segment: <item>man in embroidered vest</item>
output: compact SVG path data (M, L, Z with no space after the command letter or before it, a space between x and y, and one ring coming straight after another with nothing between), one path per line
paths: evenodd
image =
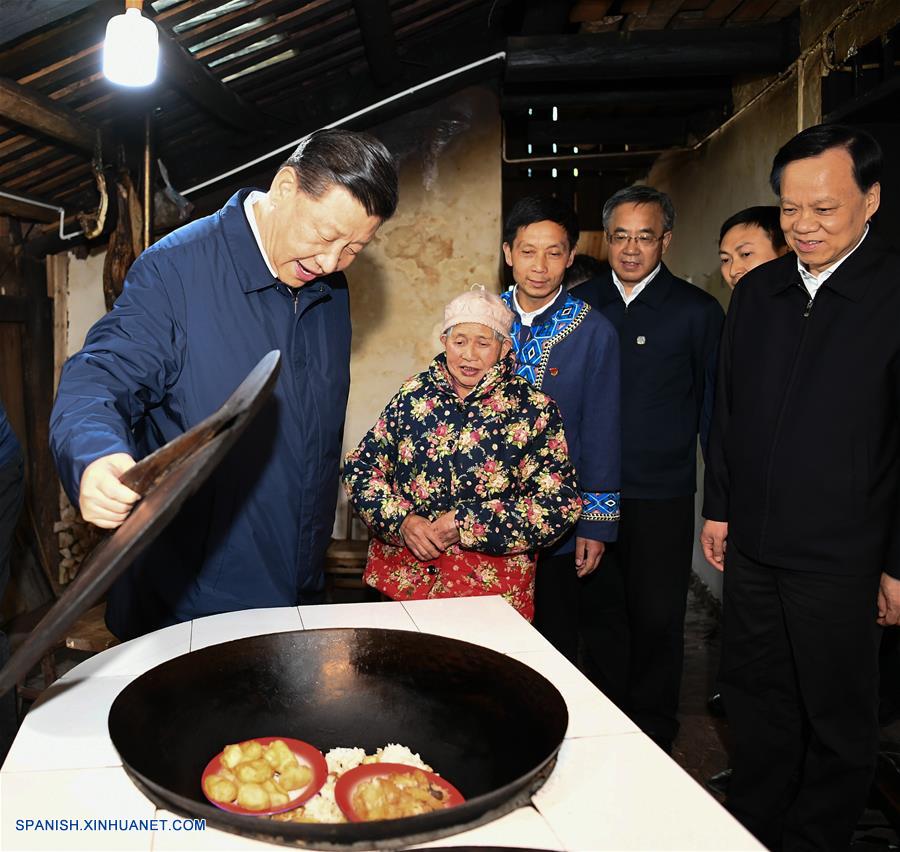
M603 223L609 244L610 271L578 287L578 295L605 315L619 331L622 365L622 516L617 544L608 550L601 579L606 586L598 630L604 630L596 676L599 686L652 738L668 752L678 730L677 714L683 658L683 627L693 550L697 436L708 367L714 358L724 311L711 295L672 274L661 261L671 240L675 214L670 197L650 187L636 185L615 193L603 207Z
M589 659L592 654L597 623L597 602L592 591L599 586L594 575L607 543L616 540L619 512L620 432L619 352L615 331L609 322L562 286L566 270L573 262L579 230L575 212L553 198L528 197L516 203L505 222L503 251L516 287L502 296L515 313L512 336L517 362L517 372L553 398L561 411L570 459L577 472L584 510L575 530L539 555L536 578L535 625L569 660L577 661L580 636Z

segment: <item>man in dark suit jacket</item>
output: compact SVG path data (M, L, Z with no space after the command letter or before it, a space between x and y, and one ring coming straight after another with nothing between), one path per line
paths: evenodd
M722 341L706 478L702 543L707 560L720 570L724 569L723 650L720 681L734 743L728 807L768 847L789 850L846 850L874 773L877 750L878 625L900 623L900 261L867 226L879 203L881 152L869 134L839 125L820 125L801 132L777 153L770 182L781 203L781 226L794 253L751 270L734 292Z
M588 660L602 689L651 737L668 752L678 729L677 714L683 658L683 627L693 548L697 434L707 368L716 351L724 311L710 294L674 276L660 261L672 238L675 211L668 195L646 186L632 186L613 195L604 206L603 221L610 248L610 271L577 287L576 294L604 314L619 331L622 377L622 496L619 535L598 573L605 584L606 610L598 614L595 629L586 636Z

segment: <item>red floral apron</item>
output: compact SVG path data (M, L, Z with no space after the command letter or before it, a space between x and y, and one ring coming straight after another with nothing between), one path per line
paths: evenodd
M534 591L535 561L528 553L500 556L493 556L462 549L456 544L431 562L420 562L407 547L397 547L373 538L370 543L364 578L366 583L394 600L500 595L526 619L532 622L534 615Z

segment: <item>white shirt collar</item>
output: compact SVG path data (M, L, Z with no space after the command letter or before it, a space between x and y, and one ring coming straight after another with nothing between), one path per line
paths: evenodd
M273 277L278 278L278 273L269 258L263 246L253 207L256 202L264 198L266 194L258 190L253 190L248 194L243 203L244 212L261 254L269 270Z
M859 247L869 232L869 226L867 223L864 233L854 248L843 257L817 275L808 270L798 257L797 263L799 272L802 280L809 294L811 299L815 297L819 289L834 273Z
M626 294L625 287L613 269L612 276L613 282L620 294L626 306L632 302L649 284L657 275L661 268L661 263L658 263L655 269L633 287L630 294Z
M535 318L556 301L563 289L562 285L547 302L536 310L528 312L523 309L519 303L517 296L518 292L518 284L513 287L513 304L515 309L519 315L521 324L526 327L531 327Z

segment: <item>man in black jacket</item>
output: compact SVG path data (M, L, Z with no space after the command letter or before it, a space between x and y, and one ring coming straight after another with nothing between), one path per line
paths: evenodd
M585 634L589 666L603 691L667 752L678 730L677 714L683 659L683 627L693 548L697 434L707 366L714 355L723 319L723 310L711 295L672 274L660 260L672 238L675 213L669 196L648 186L634 186L615 193L604 206L603 221L609 244L610 271L579 286L577 295L607 316L619 333L622 376L622 500L618 541L609 545L596 579L603 582L604 611L597 613L594 629Z
M790 850L846 850L873 776L877 751L877 656L880 625L897 624L900 616L900 261L867 226L879 205L881 153L876 142L865 132L835 125L819 125L797 135L777 153L770 181L780 200L782 229L794 253L750 271L734 292L722 340L706 479L702 544L709 563L725 572L721 685L734 741L728 807L767 847Z

